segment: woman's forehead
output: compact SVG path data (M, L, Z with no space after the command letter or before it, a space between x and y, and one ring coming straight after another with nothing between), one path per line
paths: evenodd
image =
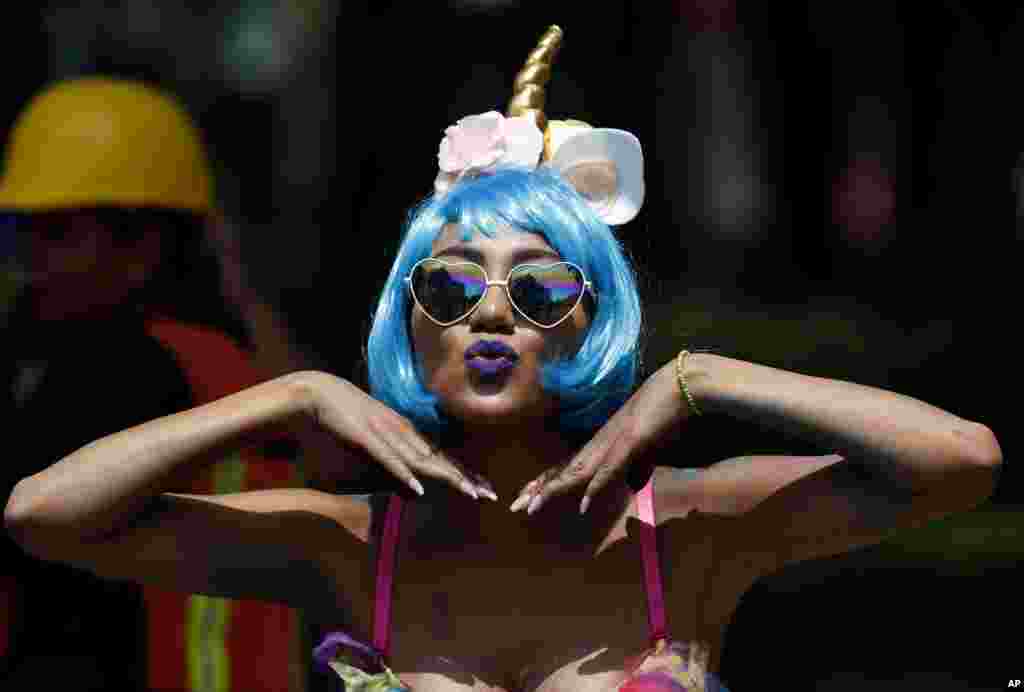
M444 225L432 244L432 254L436 255L459 248L476 250L481 253L494 252L511 253L532 250L558 254L540 234L522 230L506 224L498 227L497 231L490 236L467 229L459 224L450 223Z

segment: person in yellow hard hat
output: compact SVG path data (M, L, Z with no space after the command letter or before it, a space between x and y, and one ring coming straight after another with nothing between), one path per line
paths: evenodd
M225 296L223 275L211 231L218 230L213 174L197 128L179 102L164 91L139 82L100 77L84 77L56 83L38 93L16 120L5 149L0 185L0 215L14 230L21 285L0 336L0 410L9 433L8 448L23 450L0 463L0 491L5 502L18 478L34 472L99 435L189 407L263 380L252 362L246 325L237 305ZM0 637L0 688L12 690L73 682L75 690L283 690L303 687L295 613L283 606L186 596L106 582L85 572L29 558L4 534L0 562L1 602L16 604ZM248 453L213 473L181 480L181 490L227 492L293 481L291 466Z
M179 291L186 275L191 286L199 283L197 273L220 282L215 257L204 248L205 225L215 209L212 174L200 138L188 115L174 99L152 87L132 81L88 77L57 83L36 96L15 122L5 152L0 188L0 212L13 215L34 318L47 322L108 313L128 302L176 311L193 296ZM241 321L221 304L211 305L209 292L190 307L196 320L229 329L241 337ZM136 291L145 286L145 296Z

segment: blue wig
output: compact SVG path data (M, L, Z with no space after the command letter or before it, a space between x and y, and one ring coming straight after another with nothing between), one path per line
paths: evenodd
M564 432L590 433L604 423L630 396L638 374L641 311L634 273L616 238L580 195L552 169L543 166L535 170L511 168L456 184L443 196L429 198L411 212L402 242L377 306L367 346L369 382L372 395L406 417L427 433L440 433L448 422L438 406L437 397L425 389L412 349L408 320L413 303L404 279L417 261L430 255L433 242L446 224L457 224L466 230L466 240L476 231L490 238L504 226L540 235L564 259L581 266L597 293L596 310L582 346L573 358L546 362L541 373L541 386L559 400L559 426Z

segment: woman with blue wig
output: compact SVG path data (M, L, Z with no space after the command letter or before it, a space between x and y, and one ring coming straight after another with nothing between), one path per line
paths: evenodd
M143 581L190 592L272 600L302 606L342 625L316 648L314 658L355 690L430 689L688 691L717 689L723 633L743 593L757 578L782 566L880 541L888 531L972 507L990 494L1001 460L1000 448L988 428L903 395L685 349L640 384L637 379L641 316L634 276L611 229L632 220L643 199L642 158L635 136L574 121L547 122L539 107L562 32L552 26L521 71L508 117L494 112L464 118L445 131L434 194L413 211L375 315L367 350L371 393L325 372L295 372L229 397L99 439L18 484L4 513L7 527L26 549L45 559L68 562L107 577ZM336 441L334 456L313 462L320 478L355 465L384 468L396 482L369 502L306 487L212 496L169 493L174 480L263 435L290 425L313 425ZM705 468L686 468L686 435L706 413L797 433L823 453L727 458Z

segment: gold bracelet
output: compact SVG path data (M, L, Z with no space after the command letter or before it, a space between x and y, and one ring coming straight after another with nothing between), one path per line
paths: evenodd
M682 349L678 355L676 361L676 371L677 379L681 392L693 414L698 416L702 414L687 386L683 373L683 363L685 359L690 353L688 350Z

